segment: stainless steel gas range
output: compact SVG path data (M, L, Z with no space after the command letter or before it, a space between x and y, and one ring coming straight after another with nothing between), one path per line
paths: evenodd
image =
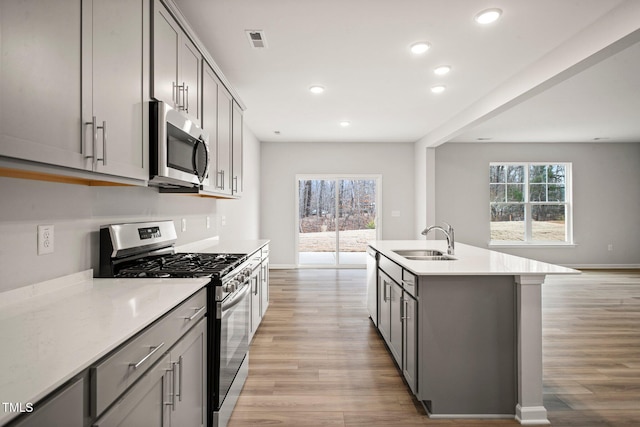
M217 427L226 425L248 374L248 358L250 318L250 273L257 267L256 260L250 259L244 254L176 253L174 247L177 237L173 221L155 221L150 222L107 225L100 228L100 277L116 277L120 278L153 277L210 277L207 287L207 334L208 338L207 353L207 426Z

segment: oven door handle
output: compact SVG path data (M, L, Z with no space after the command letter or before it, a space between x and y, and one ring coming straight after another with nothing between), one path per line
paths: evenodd
M233 297L227 304L226 302L222 303L221 302L221 307L222 311L226 311L230 309L241 302L244 296L249 292L250 288L250 287L246 281L243 285L243 290L239 293L233 296ZM221 314L219 310L218 313L220 313Z

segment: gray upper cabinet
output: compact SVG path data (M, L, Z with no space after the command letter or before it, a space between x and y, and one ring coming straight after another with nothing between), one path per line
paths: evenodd
M202 55L189 39L175 19L159 0L154 0L153 7L153 74L152 97L164 102L185 113L200 126L201 124L200 90Z
M217 164L217 108L218 88L221 84L211 67L205 62L203 62L202 83L202 127L209 135L209 150L210 154L209 169L209 173L203 182L203 189L207 192L215 192L217 188L216 176Z
M15 158L80 169L91 168L91 160L85 158L81 137L81 113L80 109L81 89L81 0L61 0L54 3L17 0L1 0L0 5L0 27L2 31L0 42L0 155Z
M85 151L94 163L94 171L144 180L148 178L148 143L144 126L147 117L144 103L147 98L149 59L148 43L149 31L149 0L88 0L83 2L83 18L82 22L83 36L83 88L82 92L83 144Z
M234 195L241 195L243 191L243 115L242 110L238 104L234 101L233 103L232 116L232 191Z
M224 194L232 194L232 188L233 180L231 167L232 163L232 98L229 92L224 86L220 85L218 91L218 105L217 148L217 168L216 173L217 191Z
M61 166L87 172L106 174L96 178L91 174L81 175L87 178L121 182L123 178L131 178L142 184L148 179L144 102L148 97L148 77L149 55L148 43L149 25L149 0L62 0L54 2L39 2L15 0L3 0L0 4L0 25L2 32L0 43L0 156L31 161L42 168ZM53 174L79 176L67 169L51 168Z

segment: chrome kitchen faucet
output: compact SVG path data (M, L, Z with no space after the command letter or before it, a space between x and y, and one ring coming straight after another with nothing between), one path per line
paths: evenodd
M426 228L420 233L426 237L430 231L434 230L438 230L442 231L445 235L447 240L447 253L450 255L454 255L455 250L454 229L451 225L445 222L444 223L447 227L446 231L443 227L434 225Z

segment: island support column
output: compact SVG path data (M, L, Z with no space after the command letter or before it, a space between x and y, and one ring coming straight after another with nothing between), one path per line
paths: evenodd
M517 320L518 346L517 350L518 378L518 402L516 408L516 418L522 425L545 425L550 424L543 402L543 374L542 351L542 304L541 287L546 275L524 275L522 276L515 276L517 301Z

